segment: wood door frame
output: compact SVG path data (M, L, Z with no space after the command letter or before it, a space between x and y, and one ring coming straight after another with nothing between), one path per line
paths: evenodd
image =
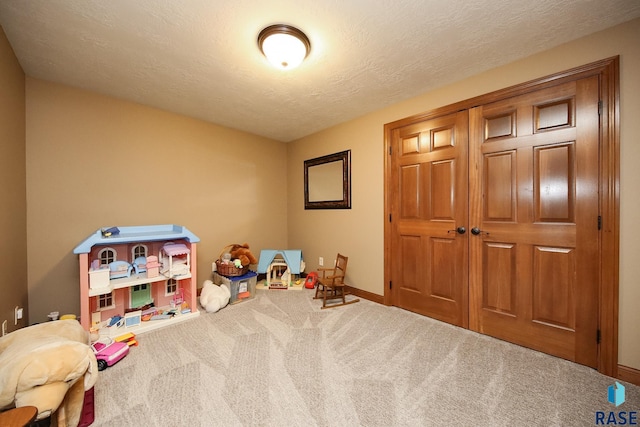
M597 369L600 373L616 378L618 374L619 271L620 176L619 105L619 55L492 92L389 123L384 126L384 305L394 305L390 286L391 278L391 195L390 191L391 177L391 149L393 129L462 110L520 95L566 82L597 75L600 82L600 146L599 209L602 220L599 251L600 267L599 287L600 291L598 320L599 324L600 340Z

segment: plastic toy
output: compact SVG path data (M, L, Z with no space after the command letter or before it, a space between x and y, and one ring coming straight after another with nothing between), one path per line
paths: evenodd
M159 274L159 269L161 265L158 260L158 257L154 255L151 255L146 258L146 263L145 268L147 272L147 277L150 278L157 277Z
M167 277L172 278L176 276L186 275L190 273L190 249L185 244L168 242L163 245L161 252L161 261L162 267L160 273Z
M137 311L130 312L125 314L124 318L125 322L124 327L129 328L140 325L142 321L142 311L140 310L135 310Z
M181 289L176 289L176 290L173 297L170 302L171 306L174 307L179 307L185 302L184 299L184 289L180 288Z
M198 315L197 274L197 257L190 258L189 254L175 254L173 247L180 246L179 251L195 255L199 238L182 226L171 224L128 227L119 227L120 233L107 238L103 237L100 229L81 242L73 251L79 256L80 300L80 311L78 319L87 331L92 327L99 329L99 336L114 338L127 332L133 332L137 335L145 332L188 320ZM153 302L156 307L169 307L176 289L183 289L182 299L192 308L190 313L174 317L170 322L148 322L144 307ZM122 320L122 327L106 326L106 319L135 310L143 310L142 316L132 316ZM166 260L175 282L167 282L167 277L160 274L160 258L172 258ZM116 266L116 275L125 277L110 279L111 271L109 264L111 259L124 262ZM142 265L142 258L146 255L146 262Z
M121 342L126 343L129 347L138 345L135 334L131 333L127 333L122 335L115 338L116 343L117 342Z
M136 275L147 271L147 258L144 256L140 256L136 258L132 264L133 267Z
M266 274L266 286L270 289L288 289L305 268L305 263L302 258L302 250L273 250L269 249L261 251L257 272Z
M318 275L317 272L313 271L308 274L305 280L305 285L304 283L305 288L309 289L313 289L316 285L318 279Z
M129 352L129 345L124 342L111 341L106 343L100 341L90 344L93 350L97 360L98 370L100 371L104 370L108 367L112 366L126 356Z
M114 261L109 264L110 274L110 279L115 279L119 278L130 277L133 270L133 266L127 262L123 261Z
M122 316L118 315L116 315L107 320L107 326L111 327L113 326L120 327L124 325Z
M102 229L102 236L105 237L110 237L113 235L119 235L120 231L118 227L108 227L110 228Z

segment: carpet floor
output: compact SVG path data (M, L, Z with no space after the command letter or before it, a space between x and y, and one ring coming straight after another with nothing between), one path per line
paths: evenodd
M95 388L95 426L531 426L594 426L600 413L640 411L640 388L624 382L626 402L617 407L608 402L608 388L616 381L589 368L447 324L394 307L388 307L365 300L343 307L321 310L321 302L312 299L313 291L258 290L254 299L226 307L216 313L204 313L194 319L138 336L139 344L119 363L101 372Z

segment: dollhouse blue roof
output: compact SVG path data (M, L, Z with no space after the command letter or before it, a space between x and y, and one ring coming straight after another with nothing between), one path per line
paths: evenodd
M266 273L269 266L276 256L277 255L281 255L287 264L292 274L300 274L300 269L302 258L302 254L301 250L277 250L267 249L261 251L257 269L257 273Z
M133 243L143 241L163 241L170 240L185 239L191 243L196 243L201 240L184 226L170 225L131 226L119 227L112 227L108 229L100 229L91 235L81 243L74 249L74 254L89 253L94 245L108 245L128 243ZM109 236L105 237L105 230L114 230Z

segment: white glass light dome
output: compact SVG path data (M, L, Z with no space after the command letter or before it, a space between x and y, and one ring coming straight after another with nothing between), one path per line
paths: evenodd
M258 43L262 52L271 64L278 68L287 70L295 68L301 64L308 54L310 49L310 43L306 35L296 28L282 24L270 26L261 31L258 37Z

